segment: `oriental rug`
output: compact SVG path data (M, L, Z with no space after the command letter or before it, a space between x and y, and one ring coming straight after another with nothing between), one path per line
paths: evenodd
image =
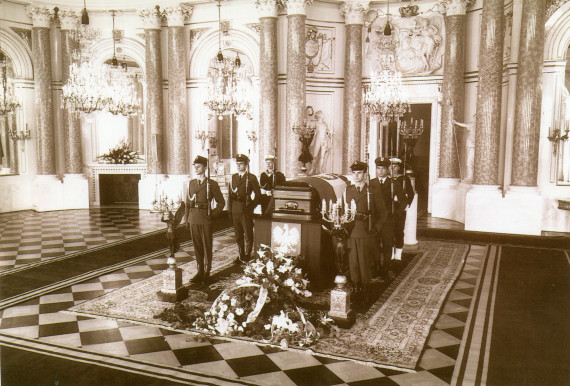
M338 329L336 333L320 338L315 345L306 348L292 347L288 349L340 359L348 359L363 363L412 370L416 367L431 328L450 289L461 271L469 245L429 241L420 241L417 254L366 311L357 313L355 325L348 329ZM191 330L179 330L175 324L154 317L170 305L157 300L156 293L162 286L163 275L157 275L72 307L68 312L93 317L99 317L152 325L194 335L199 339L203 339L203 333ZM231 265L237 253L237 246L231 245L214 252L212 271L215 278L225 271L225 278L211 286L209 290L224 288L240 276ZM208 306L214 301L204 290L190 289L188 302ZM191 262L182 266L184 283L196 273L196 262ZM217 336L223 339L265 345L270 343L245 337L235 337ZM326 292L314 294L319 303L328 296Z

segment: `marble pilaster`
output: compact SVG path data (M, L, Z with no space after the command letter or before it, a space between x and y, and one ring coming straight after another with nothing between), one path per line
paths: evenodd
M477 95L477 104L475 132L475 154L473 183L480 185L499 185L499 160L501 108L503 68L504 14L504 0L485 0L483 4L479 56L479 73Z
M543 54L542 50L537 50L536 47L544 47L546 0L523 1L520 43L519 48L519 61L516 91L516 101L515 106L511 185L524 186L537 186L539 143L542 97L542 76Z
M352 162L361 159L362 111L362 27L364 22L363 18L364 14L368 8L368 2L360 0L351 0L345 2L341 7L340 11L345 17L345 59L344 76L345 84L344 88L343 133L343 142L342 169L343 173L348 173Z
M36 120L37 164L37 173L41 175L52 175L56 174L54 116L53 111L51 53L50 28L50 24L54 14L54 10L41 7L29 6L26 8L28 16L32 19L33 26L32 31L32 52L34 71L35 106Z
M168 82L169 86L168 93L169 108L168 115L168 132L166 137L167 143L167 174L180 174L184 175L188 173L188 164L187 160L188 156L186 117L186 74L185 51L185 35L184 20L191 15L191 9L180 5L172 7L167 7L164 12L167 17L168 27Z
M300 7L300 1L288 1L288 10L287 61L287 83L286 100L287 116L286 137L285 141L286 145L286 156L285 173L289 178L298 175L300 163L298 159L301 153L301 142L298 137L291 129L294 125L302 125L306 118L306 69L305 46L306 35L305 30L305 20L304 7Z
M259 144L259 148L262 158L268 154L272 154L276 151L278 127L278 75L277 56L278 52L277 43L277 8L274 0L267 0L258 6L260 17L260 94Z
M81 136L81 124L78 114L68 109L63 109L64 155L64 174L79 174L83 173L83 156ZM77 48L77 43L72 34L71 31L77 28L79 21L79 15L76 11L68 10L60 10L58 15L61 25L62 67L62 78L63 84L66 84L69 78L69 68L72 62L72 54Z
M162 77L161 32L161 13L155 8L147 10L144 10L139 13L143 23L145 34L145 55L146 109L145 113L146 129L145 133L147 144L147 149L146 156L149 174L162 174L166 172L164 156L164 121Z
M446 30L443 82L442 83L442 117L440 137L439 168L439 178L454 178L465 177L466 171L461 172L457 146L457 135L454 131L459 129L453 124L453 120L464 123L465 88L464 84L466 17L466 8L469 2L465 0L454 1L447 9L445 20Z

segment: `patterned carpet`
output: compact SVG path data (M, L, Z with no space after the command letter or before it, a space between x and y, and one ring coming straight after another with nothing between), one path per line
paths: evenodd
M310 350L329 357L339 359L354 359L358 361L397 368L415 369L431 328L439 312L447 294L460 272L468 250L467 245L436 242L421 242L419 248L420 252L417 256L374 304L366 314L358 314L356 324L338 336L322 339ZM68 311L84 316L109 318L115 320L136 322L170 328L167 323L153 317L170 304L158 301L155 294L162 287L163 278L160 274L73 307ZM237 247L232 244L214 252L213 274L233 265L232 261L237 254ZM196 266L194 262L182 266L183 272L183 282L188 282L189 278L195 274ZM196 290L190 296L200 296L201 292ZM196 339L202 339L199 335Z

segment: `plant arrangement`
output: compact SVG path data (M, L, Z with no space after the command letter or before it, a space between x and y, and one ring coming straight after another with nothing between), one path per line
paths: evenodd
M244 269L243 275L235 281L235 286L222 292L208 310L201 313L196 311L195 307L179 307L177 313L170 309L157 316L161 319L177 323L177 327L189 327L208 334L249 337L286 347L291 346L307 347L315 343L321 335L330 332L336 328L323 311L305 309L301 305L313 294L307 289L308 283L298 265L300 257L287 256L283 250L272 251L269 246L261 245L257 259L250 262ZM193 319L191 326L188 322ZM180 316L181 311L186 314Z
M142 159L139 153L131 149L129 144L123 139L118 145L113 148L109 150L109 152L101 155L97 157L100 161L100 162L112 164L131 164L136 163Z

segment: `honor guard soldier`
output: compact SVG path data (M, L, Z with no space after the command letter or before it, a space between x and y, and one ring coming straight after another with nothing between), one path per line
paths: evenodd
M286 181L284 174L280 172L275 170L276 162L276 157L272 155L265 156L266 170L261 173L259 181L260 185L261 194L261 200L262 214L267 214L268 209L271 198L273 194L273 189L278 186L283 185Z
M372 202L369 192L366 175L367 175L367 164L360 161L356 161L349 167L351 168L354 184L346 187L344 194L345 207L350 207L353 200L356 205L356 212L354 223L348 240L350 277L357 293L363 292L371 282L372 257L372 246L373 240L370 227L371 223L370 220L373 215Z
M231 179L228 205L229 209L229 213L233 223L235 235L239 250L239 256L234 263L246 263L250 258L252 253L253 243L253 212L255 208L259 203L261 195L259 184L256 176L249 172L249 158L243 154L237 154L235 158L236 162L237 173L233 174Z
M193 282L200 282L204 285L208 285L212 261L212 237L213 231L212 227L213 219L217 217L222 211L225 205L225 201L223 195L217 182L210 179L206 174L206 170L208 170L208 159L202 156L197 156L193 163L196 177L184 185L183 197L185 197L186 217L186 224L188 224L193 242L198 268L198 273L190 280ZM216 205L212 208L213 201Z
M389 176L389 171L390 163L389 159L383 157L379 157L375 159L376 169L376 178L371 180L370 186L375 207L380 207L384 206L386 215L383 219L379 218L376 223L376 227L378 231L378 243L382 247L375 250L382 251L382 256L376 259L376 270L379 271L384 279L388 278L388 266L393 257L394 237L394 214L397 209L397 201L404 201L404 196L400 186L393 181Z
M402 162L399 158L390 158L391 168L391 177L394 181L402 190L404 194L404 201L399 203L399 210L397 210L394 216L394 243L395 251L394 260L401 260L404 243L404 230L405 226L407 209L411 206L415 193L411 181L407 175L400 173Z

